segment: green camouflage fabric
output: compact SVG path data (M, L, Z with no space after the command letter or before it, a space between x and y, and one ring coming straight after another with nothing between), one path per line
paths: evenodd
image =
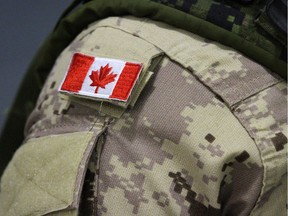
M265 10L266 6L266 1L260 0L256 0L252 1L248 4L244 4L239 1L227 0L223 1L217 0L208 0L204 1L196 0L153 0L153 1L164 4L195 16L201 19L203 19L229 31L258 46L275 55L280 57L285 61L287 61L287 43L286 34L276 27L268 17Z
M17 151L1 179L0 194L0 215L10 216L39 215L84 215L212 215L250 215L254 216L286 215L287 167L286 157L287 145L287 89L286 82L263 67L234 50L196 35L160 22L128 16L129 17L112 17L93 23L78 35L74 41L59 55L42 90L35 107L26 124L24 143ZM75 51L124 59L129 58L145 62L153 74L143 89L134 106L125 108L123 114L116 118L112 107L110 116L97 108L100 102L75 100L57 92L72 56ZM154 68L148 65L159 55L163 56Z

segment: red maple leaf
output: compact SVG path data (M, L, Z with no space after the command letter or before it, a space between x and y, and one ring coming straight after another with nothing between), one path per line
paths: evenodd
M89 85L92 86L96 86L95 93L98 93L99 86L100 87L105 89L105 86L110 83L114 81L115 81L115 76L116 78L117 74L113 74L113 72L111 72L112 68L111 66L110 68L108 63L105 67L102 67L101 65L100 72L96 71L92 71L91 75L89 76L92 81L93 82Z

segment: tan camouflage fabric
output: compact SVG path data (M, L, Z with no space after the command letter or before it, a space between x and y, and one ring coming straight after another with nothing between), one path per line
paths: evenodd
M85 30L62 52L54 66L39 97L37 104L26 125L26 139L8 166L1 180L0 205L0 215L16 216L37 215L113 215L197 215L201 216L228 215L253 215L257 216L286 215L287 167L286 157L287 143L287 85L281 78L232 49L162 23L145 19L130 17L111 17L92 24ZM135 105L119 109L118 104L100 106L100 102L71 98L57 92L72 56L75 51L102 56L145 62L147 74L150 70L151 78L144 79L135 100Z

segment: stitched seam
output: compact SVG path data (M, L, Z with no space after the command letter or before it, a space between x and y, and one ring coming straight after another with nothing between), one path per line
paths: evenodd
M262 155L262 152L259 147L255 140L255 138L260 137L256 135L253 130L249 130L249 128L246 128L245 124L248 125L248 121L247 118L243 117L242 115L237 116L237 115L233 113L243 127L247 132L249 135L253 140L259 152L260 159L263 166L263 173L261 190L253 207L249 213L249 215L253 215L253 214L256 209L257 205L261 198L264 194L265 182L266 177L267 179L267 170L269 170L269 167L265 161L264 163L264 159ZM279 82L275 83L252 95L248 97L234 105L233 106L233 110L235 110L237 106L238 107L248 99L268 89L273 87L282 82L283 82L283 80L279 80Z
M95 30L99 28L109 28L116 29L120 31L124 32L132 36L134 36L132 33L127 30L123 29L118 26L112 26L109 24L101 24L101 25L96 27ZM277 84L282 81L281 78L280 80L273 82L268 83L266 87L262 88L257 91L241 100L242 101L249 98L251 96L255 95L268 88L272 86ZM166 53L168 52L164 50L157 46L157 44L151 42L140 36L136 36L140 39L156 47L162 51L163 52L169 57L171 56ZM221 96L214 90L203 81L199 79L200 82L206 86L216 95L217 95ZM179 58L175 59L176 58L173 58L174 60L184 68L186 67L180 62ZM221 78L226 87L227 90L228 86L230 89L230 87L221 76ZM240 101L234 103L228 106L231 108L236 104L240 102ZM146 23L147 23L146 21L150 19L146 19L140 22L143 23L142 26ZM198 78L198 76L193 73L192 74ZM209 68L204 68L203 71L208 69ZM193 68L192 71L190 72L193 72Z

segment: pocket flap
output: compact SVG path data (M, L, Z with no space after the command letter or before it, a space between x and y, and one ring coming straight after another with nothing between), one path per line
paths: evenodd
M1 180L0 207L0 211L6 215L41 215L63 209L73 209L79 205L80 191L82 187L82 183L85 172L84 171L91 152L99 133L87 132L77 132L58 135L52 135L39 138L34 138L27 141L15 154L12 160L8 166Z

